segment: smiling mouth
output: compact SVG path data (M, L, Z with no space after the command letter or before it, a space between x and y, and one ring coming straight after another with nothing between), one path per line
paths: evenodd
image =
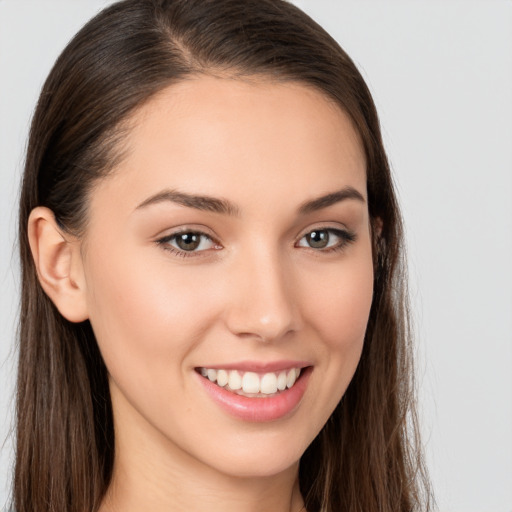
M293 387L301 375L302 368L292 368L275 372L258 373L254 372L246 371L222 369L215 369L203 367L195 369L203 377L220 387L235 394L248 397L267 398L275 396L288 389Z

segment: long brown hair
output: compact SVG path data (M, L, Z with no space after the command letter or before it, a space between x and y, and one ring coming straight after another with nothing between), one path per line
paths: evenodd
M105 176L123 158L122 143L130 116L161 89L199 73L235 76L263 76L279 81L293 81L311 85L336 102L350 116L363 141L367 164L367 188L374 243L374 296L361 360L352 382L325 427L302 456L299 473L300 487L309 512L406 512L429 509L429 496L418 437L405 283L401 221L375 107L368 89L352 60L322 28L294 6L282 0L127 0L111 5L86 24L61 54L45 83L32 122L20 202L19 237L22 271L22 298L19 334L19 367L17 389L17 431L14 485L14 506L17 512L81 512L98 510L110 481L114 457L114 432L107 373L89 322L71 323L62 317L39 285L27 238L28 215L36 205L51 208L61 228L78 236L86 230L88 197L95 182Z

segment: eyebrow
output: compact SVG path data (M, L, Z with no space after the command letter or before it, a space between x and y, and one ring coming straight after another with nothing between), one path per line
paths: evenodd
M352 187L347 187L306 202L301 205L298 210L300 215L306 215L349 199L360 201L364 204L366 202L363 196L359 191Z
M150 205L166 202L172 202L187 207L226 215L235 216L239 215L239 208L228 200L207 196L184 193L174 190L164 190L150 197L138 205L136 209L144 208Z
M217 213L232 216L238 216L240 211L237 205L225 199L201 195L190 194L173 190L164 190L150 197L137 206L136 210L145 208L151 205L166 202L171 202L183 206L199 210ZM352 199L365 203L363 195L353 187L347 187L337 191L333 192L306 202L301 205L298 210L299 215L305 215L328 207L343 201Z

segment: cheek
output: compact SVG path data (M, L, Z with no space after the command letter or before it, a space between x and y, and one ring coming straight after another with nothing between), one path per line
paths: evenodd
M300 292L302 299L304 323L307 330L303 336L313 353L316 368L313 373L310 382L311 393L306 397L307 420L309 427L305 442L315 437L328 420L347 389L359 362L363 346L373 294L373 265L369 243L360 245L359 249L320 270L317 265L315 271L302 273L301 288Z
M129 257L126 253L103 255L97 251L88 263L88 283L90 320L106 365L114 379L136 379L143 385L151 383L154 379L150 378L160 374L166 375L173 366L178 371L177 362L182 361L201 339L202 335L209 327L215 316L213 306L216 302L206 285L200 287L201 279L198 275L192 281L190 273L171 272L171 267L166 265L165 256L153 258L134 253L133 247Z
M352 260L349 266L341 264L337 267L332 268L328 274L323 276L324 286L318 286L318 279L316 287L310 286L307 288L316 290L310 294L306 308L307 314L329 348L334 351L338 350L342 351L349 350L354 346L356 351L360 351L367 325L373 294L373 267L371 255L364 253L359 257Z
M369 245L349 258L335 265L323 275L324 286L317 286L315 293L310 294L306 309L310 325L315 329L319 343L318 353L322 362L321 377L317 396L321 395L322 390L326 391L326 395L323 412L320 416L324 423L330 415L345 392L354 374L360 359L373 296L373 264ZM317 428L323 426L321 421Z

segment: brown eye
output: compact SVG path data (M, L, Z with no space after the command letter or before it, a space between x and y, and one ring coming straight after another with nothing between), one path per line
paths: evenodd
M192 251L196 250L199 246L201 242L201 237L205 235L203 235L196 233L189 232L191 233L183 233L175 236L175 242L178 248L184 251Z
M192 231L184 231L169 235L156 241L157 243L165 249L184 256L202 252L208 250L221 248L212 239L211 237L204 233Z
M321 229L315 229L302 236L297 245L299 247L303 247L317 250L323 252L327 252L340 250L356 240L356 234L348 231L331 228L325 228Z
M307 243L311 248L320 249L327 247L329 244L329 240L330 238L328 230L316 230L311 232L305 236Z

